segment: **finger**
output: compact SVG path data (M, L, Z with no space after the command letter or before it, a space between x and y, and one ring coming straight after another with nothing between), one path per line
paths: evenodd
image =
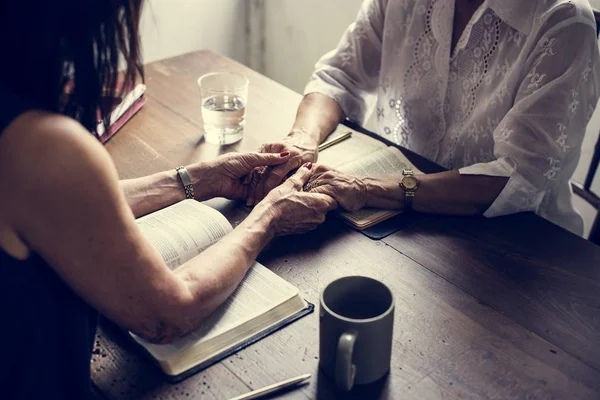
M330 197L336 198L333 194L335 194L330 185L324 184L318 184L315 182L310 188L309 193L314 193L326 195ZM311 185L311 182L309 182L309 185Z
M263 167L265 168L263 172L260 176L260 179L255 182L254 187L253 196L251 200L252 204L255 205L259 203L265 196L264 191L265 182L269 177L272 171L272 167Z
M246 198L246 204L248 207L253 206L257 204L255 201L257 191L260 185L261 180L263 176L263 170L256 169L252 175L252 178L249 184L248 190Z
M284 151L280 153L248 153L243 155L245 161L250 167L254 168L262 166L274 166L282 164L287 162L294 154L289 151Z
M266 143L262 145L259 149L260 154L261 153L278 153L286 150L286 145L282 143L278 142L274 143Z
M293 187L297 190L301 190L304 186L309 180L312 175L313 171L313 164L310 162L301 166L296 173L289 178L285 183Z
M338 208L338 203L335 199L328 195L320 193L308 193L307 195L311 196L319 205L323 206L323 210L324 212L328 212L334 210Z
M271 170L269 175L266 180L263 188L265 196L268 192L282 183L290 172L296 169L301 165L302 161L300 157L296 157L289 160L285 164L279 165L275 167Z
M243 184L247 185L251 183L254 178L254 177L258 172L258 168L254 168L250 173L245 176L243 180Z

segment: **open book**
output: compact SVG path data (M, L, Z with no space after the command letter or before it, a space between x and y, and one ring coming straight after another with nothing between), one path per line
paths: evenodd
M134 340L153 358L172 381L181 380L215 363L293 321L313 311L313 305L305 301L299 294L299 290L259 263L255 263L251 268L242 282L228 300L203 322L199 329L171 344L165 345L152 344L130 332ZM220 239L232 230L232 226L223 215L216 210L193 200L186 200L138 219L137 223L142 233L160 254L169 267L173 269L189 260Z
M404 155L400 150L395 147L389 146L375 139L344 126L339 125L337 129L329 136L333 138L347 131L352 131L352 137L328 148L319 153L318 162L348 174L359 176L379 176L391 174L401 175L404 168L410 168L416 173L421 173ZM340 211L339 215L349 224L359 230L363 230L399 214L398 210L385 210L365 208L354 212Z

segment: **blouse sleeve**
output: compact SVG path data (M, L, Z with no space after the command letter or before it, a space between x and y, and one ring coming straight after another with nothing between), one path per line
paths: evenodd
M587 17L578 16L557 24L539 35L539 41L526 63L524 78L520 84L513 107L505 116L493 134L495 161L470 166L461 169L460 174L471 174L509 177L506 186L484 215L491 217L526 211L537 211L546 192L563 168L565 159L574 157L573 152L579 152L587 126L598 100L600 76L598 47L594 25ZM575 168L574 163L570 163L568 168ZM570 175L574 171L562 171Z
M355 21L344 33L336 49L324 55L317 63L311 81L307 84L304 94L319 93L329 96L338 103L348 118L363 125L367 114L374 104L375 96L381 64L382 38L384 26L385 9L387 0L365 0Z

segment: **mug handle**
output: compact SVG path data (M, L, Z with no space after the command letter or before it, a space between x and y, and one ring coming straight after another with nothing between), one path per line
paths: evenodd
M353 388L356 371L356 366L352 363L354 347L357 336L355 332L345 332L339 337L336 356L335 369L335 383L339 390L349 391Z

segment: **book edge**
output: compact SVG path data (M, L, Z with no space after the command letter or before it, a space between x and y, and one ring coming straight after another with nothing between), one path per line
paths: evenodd
M337 212L336 215L349 226L359 231L363 231L403 213L403 210L383 209L376 209L383 215L379 218L374 220L372 219L366 220L367 222L360 224L355 223L355 222L345 214L349 212ZM391 148L399 151L406 160L409 167L414 170L415 173L422 174L423 172L418 169L408 158L402 149L396 146L388 145L385 142L381 141L379 142L387 146L382 148L368 154L376 153ZM356 131L357 132L377 140L377 139L363 133Z
M402 210L382 210L380 211L390 211L385 213L385 215L378 219L374 221L364 224L359 225L355 223L343 214L339 213L336 214L341 220L351 227L359 231L362 231L370 228L378 224L386 221L399 215L405 212Z
M140 111L147 102L147 98L143 94L109 127L108 131L104 131L99 137L102 144L104 144L109 140L132 118Z
M306 307L292 315L277 323L269 328L262 331L238 344L199 364L177 375L170 375L163 369L160 362L154 358L146 348L135 340L131 335L127 335L130 341L143 352L148 359L150 359L153 364L158 367L169 383L177 383L182 381L215 364L232 355L261 340L275 332L287 326L303 317L312 313L315 307L314 304L304 299L307 305Z

